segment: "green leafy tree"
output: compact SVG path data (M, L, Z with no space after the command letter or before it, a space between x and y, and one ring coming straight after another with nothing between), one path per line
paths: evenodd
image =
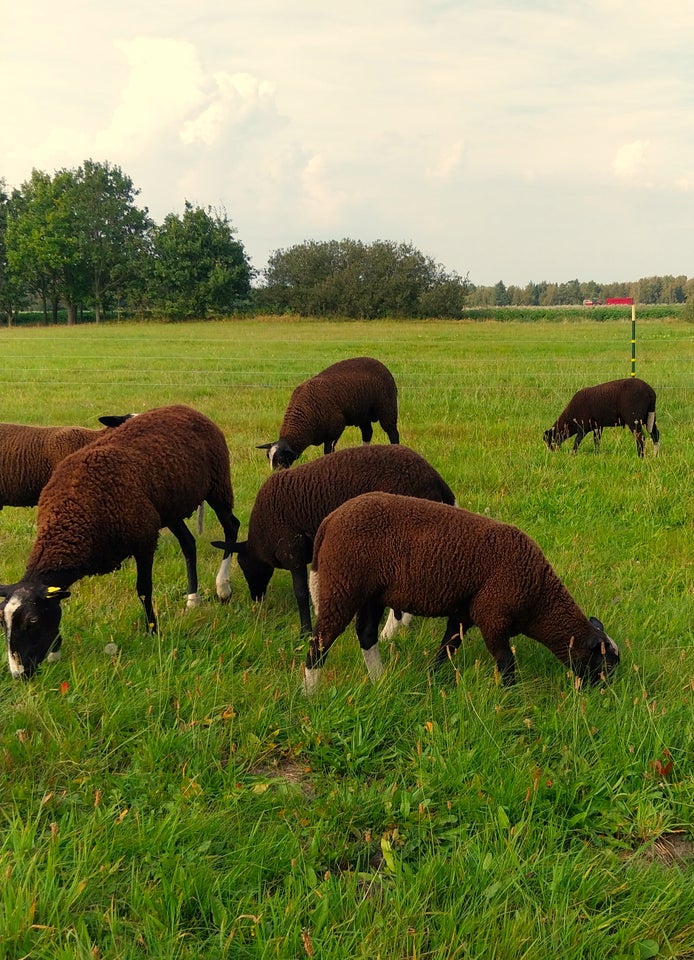
M173 318L203 318L212 313L228 312L249 298L253 272L241 242L234 238L235 231L225 214L195 206L186 201L183 215L169 214L161 225L153 230L153 250L154 256L152 282L154 307Z
M149 249L149 239L153 224L145 210L140 210L134 203L139 192L134 187L131 179L117 167L88 160L75 171L72 198L80 257L88 280L97 323L101 319L107 298L117 296L122 297L144 283L144 262Z
M467 280L446 271L411 245L380 240L368 245L348 238L341 241L309 242L272 253L264 274L266 286L261 293L263 301L280 309L292 310L304 315L339 315L353 318L368 319L389 316L459 316L467 294Z
M7 225L10 207L10 200L5 181L0 178L0 312L5 318L7 325L11 325L16 315L22 299L22 285L13 274L7 259L6 239Z
M13 275L33 295L41 299L46 315L48 303L52 305L53 319L57 320L58 300L63 298L68 310L68 323L74 323L77 305L82 302L87 291L86 278L80 254L72 197L74 185L74 175L65 169L52 176L34 169L29 180L13 193L8 213L6 244L8 265Z

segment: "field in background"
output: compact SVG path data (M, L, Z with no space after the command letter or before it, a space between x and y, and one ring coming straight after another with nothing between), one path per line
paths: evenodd
M198 550L204 607L184 612L185 567L173 539L164 532L155 562L154 589L162 633L150 640L134 587L134 567L76 584L63 614L63 661L23 685L0 673L0 796L3 827L0 843L0 957L222 957L543 958L694 957L693 573L694 329L686 323L655 321L639 324L636 372L656 388L662 455L638 460L630 432L606 429L598 457L587 437L577 456L546 451L541 437L578 387L630 374L630 323L624 322L538 323L328 323L271 320L177 325L114 325L2 330L2 420L96 426L98 416L187 402L217 421L228 438L241 535L268 465L256 444L274 439L294 385L337 359L368 353L386 362L399 382L401 440L424 454L449 481L461 505L518 525L535 537L585 612L599 616L624 655L614 684L577 691L558 660L531 640L517 638L518 687L501 689L478 631L471 631L454 663L433 677L426 670L443 625L420 621L383 653L387 676L377 688L370 687L352 627L331 650L321 692L309 703L299 693L303 644L288 573L276 572L263 605L252 605L236 566L232 603L222 608L213 599L219 529L210 509ZM33 539L36 511L5 508L0 514L0 582L19 579ZM347 430L340 446L358 443L357 431ZM115 659L102 652L109 641L120 647Z

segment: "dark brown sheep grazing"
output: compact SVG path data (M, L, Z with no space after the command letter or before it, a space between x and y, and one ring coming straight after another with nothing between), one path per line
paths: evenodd
M60 462L41 494L38 509L38 533L21 582L0 587L0 621L7 636L9 665L13 676L29 677L49 652L59 649L60 600L69 595L68 587L84 576L111 573L129 556L136 560L137 588L151 631L158 629L152 603L152 568L160 528L168 527L180 544L187 565L188 605L198 605L195 539L183 522L205 499L217 515L228 543L234 542L239 524L234 514L228 450L222 430L202 414L186 406L170 406L152 410L131 419ZM217 593L221 600L228 600L230 552L226 550L217 578Z
M37 504L42 490L57 464L68 455L92 442L104 433L106 429L90 429L77 426L49 427L7 423L0 423L0 510L4 506L30 507Z
M290 570L303 633L311 634L311 627L307 566L311 560L314 536L323 518L343 502L361 493L376 490L407 494L453 504L456 497L438 472L420 455L407 447L398 445L374 445L342 450L287 470L280 470L269 476L258 492L249 520L247 540L231 545L216 541L214 546L229 547L236 553L253 600L262 600L275 568Z
M373 435L372 423L378 421L393 445L399 442L397 424L398 408L396 383L390 371L378 360L367 357L358 357L337 362L295 388L286 409L277 441L258 445L258 449L265 449L273 469L289 467L309 445L323 445L325 455L331 453L347 425L359 427L364 445L370 443Z
M378 644L378 625L386 606L428 617L445 617L448 622L434 663L442 663L457 650L467 629L477 625L506 685L515 681L515 661L509 638L521 633L542 643L579 676L592 681L619 661L619 650L598 621L583 614L535 542L518 528L462 509L415 498L384 493L368 493L352 499L335 510L322 523L316 535L309 583L317 619L306 662L304 688L310 694L319 681L321 667L333 642L356 615L356 630L370 677L374 680L383 672Z
M634 436L639 457L644 457L644 442L643 427L650 435L654 444L654 454L657 455L659 447L659 432L656 422L656 394L652 387L639 378L624 378L581 389L574 395L565 409L550 429L544 432L544 440L550 449L557 450L563 441L575 435L573 450L574 454L586 433L593 430L595 452L599 450L601 434L604 427L627 426Z

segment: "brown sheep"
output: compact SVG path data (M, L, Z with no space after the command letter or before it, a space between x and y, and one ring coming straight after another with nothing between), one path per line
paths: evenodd
M138 590L151 632L156 632L157 624L152 603L152 567L160 529L167 526L179 542L186 562L189 607L198 605L195 539L183 521L206 499L220 520L227 542L234 542L240 523L234 515L227 444L220 428L202 414L186 406L168 406L142 413L61 461L43 490L38 505L38 532L21 581L0 587L0 621L7 635L9 667L14 677L30 677L50 651L55 655L60 647L60 600L70 595L68 588L83 576L105 574L116 570L127 557L135 557ZM216 579L219 599L228 600L230 553L226 551Z
M369 357L357 357L338 362L295 387L286 409L277 441L258 445L258 449L266 449L272 469L289 467L309 445L323 445L325 455L333 451L346 426L359 426L364 444L370 443L373 433L372 423L378 421L393 445L399 443L397 389L392 373L379 361Z
M542 643L579 676L592 681L619 661L619 650L598 621L583 614L535 542L518 528L462 509L415 498L384 493L368 493L352 499L331 513L322 523L316 535L309 583L317 619L306 660L304 690L310 694L318 682L321 668L330 647L356 614L356 630L371 679L376 679L383 671L378 646L378 625L386 606L429 617L445 617L448 622L434 663L440 664L458 649L466 630L477 625L506 685L515 681L515 660L509 639L520 632Z
M451 504L456 503L453 492L437 471L415 451L401 445L375 445L342 450L287 470L281 470L268 477L258 492L249 520L247 540L231 545L232 552L236 553L253 600L262 600L275 568L290 570L303 633L310 634L311 626L307 566L311 560L314 536L323 518L344 501L367 491L382 490L429 498ZM214 546L229 547L224 542L214 542ZM394 632L395 624L393 619L388 631Z
M654 444L654 456L659 452L659 432L656 422L656 394L652 387L642 380L634 377L620 379L581 389L574 395L565 409L552 426L544 434L544 441L550 449L557 450L564 440L575 435L573 453L577 451L582 439L588 431L593 430L594 448L598 452L603 427L628 426L635 439L639 458L644 456L644 437L642 431L644 427L650 435Z
M0 509L5 506L31 507L37 504L42 490L56 466L63 458L90 443L105 433L105 429L90 429L77 426L37 426L9 423L0 423Z

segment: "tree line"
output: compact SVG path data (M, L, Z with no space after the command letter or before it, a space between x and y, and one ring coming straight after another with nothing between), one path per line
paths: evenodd
M631 282L601 284L593 281L581 282L577 279L561 283L529 283L523 287L511 285L507 286L501 281L492 286L480 286L470 285L467 306L472 307L499 307L508 306L527 307L531 306L594 305L604 304L608 298L631 297L637 303L653 305L658 304L681 304L694 299L694 278L667 275L647 277Z
M644 278L633 283L598 284L594 282L529 283L525 286L477 286L407 243L351 240L309 241L272 252L264 271L254 270L227 212L185 203L182 215L171 213L158 225L137 202L139 191L119 166L87 160L76 169L61 169L51 175L36 169L20 187L12 189L0 178L0 315L9 326L25 311L36 311L46 323L57 322L60 310L66 311L67 323L74 323L86 311L98 321L105 317L159 317L169 319L200 319L246 311L372 319L383 317L462 317L468 308L554 306L604 302L608 297L629 296L643 304L694 302L694 279L667 276Z
M104 315L146 315L154 313L173 318L201 317L228 312L249 300L253 271L245 251L225 213L186 202L183 215L170 214L158 225L135 202L139 192L119 167L88 160L77 169L57 171L53 176L37 170L18 189L8 190L4 180L0 180L0 311L9 325L22 311L40 306L45 322L57 322L59 307L66 309L68 323L75 323L79 312L89 308L98 322Z

